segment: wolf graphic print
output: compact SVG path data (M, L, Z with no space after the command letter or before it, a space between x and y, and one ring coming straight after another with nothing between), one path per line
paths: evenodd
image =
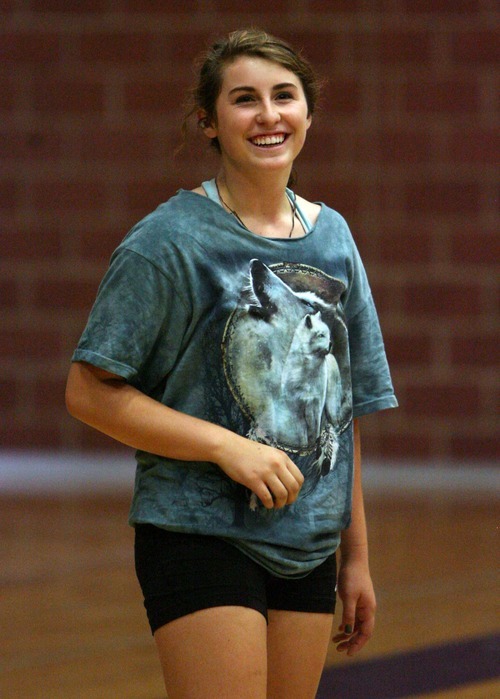
M283 449L300 465L306 479L304 494L313 490L320 478L334 469L341 435L350 424L352 417L347 332L340 299L346 285L315 268L295 263L282 263L268 266L254 258L249 264L247 282L225 328L222 344L224 371L231 392L248 424L247 437Z

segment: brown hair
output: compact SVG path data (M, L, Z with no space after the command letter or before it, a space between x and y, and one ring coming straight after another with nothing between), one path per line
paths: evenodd
M199 109L205 110L207 123L215 120L215 106L222 87L224 68L240 56L255 56L269 60L279 64L296 75L301 81L308 107L308 115L313 114L317 105L320 91L320 81L308 61L285 41L258 29L245 29L232 32L226 38L216 41L199 60L198 83L191 93L182 128L183 134L186 135L188 119ZM220 147L217 138L213 138L212 144L220 153Z

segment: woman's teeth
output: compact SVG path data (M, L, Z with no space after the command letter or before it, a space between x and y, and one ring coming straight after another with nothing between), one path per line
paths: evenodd
M254 145L261 146L274 145L283 143L285 139L285 135L283 134L273 136L269 136L257 137L251 140Z

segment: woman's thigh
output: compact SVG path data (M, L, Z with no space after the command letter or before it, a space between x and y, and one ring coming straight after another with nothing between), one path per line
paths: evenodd
M175 620L159 628L154 635L158 650L169 699L248 699L266 699L267 671L267 636L266 619L261 613L253 609L235 606L225 606L204 609Z
M328 648L332 635L333 614L274 610L269 610L268 641L268 688L267 699L314 699L325 663Z
M145 524L136 529L136 569L145 597L145 605L158 648L169 697L173 699L245 698L265 698L269 665L269 697L313 697L320 677L331 633L332 617L335 605L336 556L330 557L304 578L285 579L272 576L232 545L213 537L171 533Z

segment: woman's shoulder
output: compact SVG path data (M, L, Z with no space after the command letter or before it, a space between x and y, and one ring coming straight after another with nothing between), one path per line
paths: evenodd
M204 197L207 197L207 194L205 189L201 185L199 186L194 188L188 191L194 192L192 193L198 194Z
M297 204L300 209L312 226L315 225L320 213L322 208L320 204L308 201L308 200L298 195L296 197Z
M166 243L193 229L193 220L199 220L200 212L197 204L203 205L202 197L192 197L192 190L185 190L181 189L133 225L122 242L122 246L130 248L134 246L145 250L154 248L160 244Z

